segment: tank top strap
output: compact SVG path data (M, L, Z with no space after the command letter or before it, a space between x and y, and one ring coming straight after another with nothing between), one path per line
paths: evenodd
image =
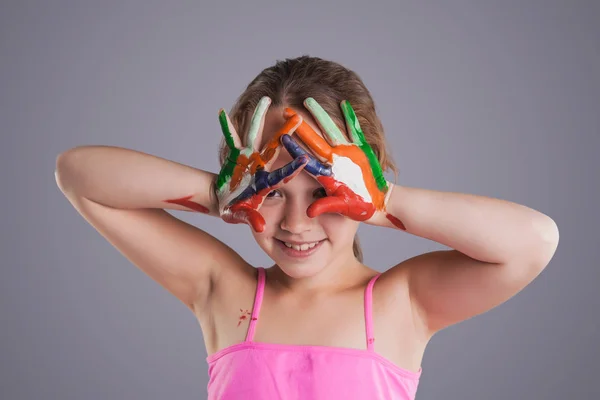
M254 303L249 326L245 342L252 342L253 340L257 322L260 311L261 306L264 292L266 277L265 269L262 267L258 267L258 280Z
M372 309L372 291L374 284L377 279L381 274L380 272L370 280L365 290L365 306L364 304L365 314L366 331L367 341L367 351L374 351L374 344L373 344L375 340L373 332Z

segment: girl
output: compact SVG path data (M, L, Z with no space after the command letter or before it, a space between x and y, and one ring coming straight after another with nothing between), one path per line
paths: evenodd
M389 169L395 172L371 95L357 74L332 61L307 56L281 61L261 72L248 86L231 111L231 120L222 109L219 116L225 138L220 151L222 169L218 175L132 150L101 146L76 147L57 156L56 176L59 187L81 215L134 264L183 302L195 314L203 331L209 368L208 398L219 399L414 399L422 371L421 362L426 347L435 332L498 306L527 286L549 264L558 244L558 230L552 218L527 207L499 199L407 187L387 182L381 171ZM365 265L355 231L361 222L405 232L442 243L453 250L429 252L403 261L382 273ZM276 263L269 268L255 267L215 237L172 216L163 209L195 211L217 216L230 223L248 223L255 241Z

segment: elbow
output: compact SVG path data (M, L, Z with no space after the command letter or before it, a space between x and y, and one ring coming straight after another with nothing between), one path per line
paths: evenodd
M70 187L70 181L69 177L73 168L74 154L75 148L64 151L56 157L54 174L55 180L60 190L64 193L68 192Z
M559 243L559 230L557 225L554 220L549 217L545 216L541 221L536 224L537 245L533 255L534 255L532 264L533 268L540 270L545 268L553 258Z

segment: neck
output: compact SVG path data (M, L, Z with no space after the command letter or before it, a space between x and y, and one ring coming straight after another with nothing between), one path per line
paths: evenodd
M372 275L373 271L355 258L353 252L348 255L342 255L313 275L299 278L289 276L276 264L268 270L268 279L272 281L274 285L283 295L293 297L299 296L303 298L307 298L307 296L316 297L325 296L341 292L362 283L365 277Z

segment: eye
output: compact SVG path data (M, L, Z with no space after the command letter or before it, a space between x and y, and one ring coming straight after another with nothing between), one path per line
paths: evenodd
M327 197L327 194L324 188L319 188L313 192L313 196L317 198Z
M274 190L270 192L269 192L266 197L268 198L277 197L281 197L281 195L278 190Z

